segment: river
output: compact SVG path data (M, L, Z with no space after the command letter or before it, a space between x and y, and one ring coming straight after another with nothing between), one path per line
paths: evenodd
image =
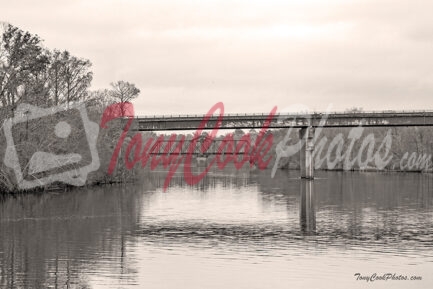
M199 184L192 186L186 184L182 174L175 174L166 193L162 190L166 171L143 172L141 184L78 188L64 192L0 196L0 288L186 288L190 289L221 288L371 288L433 288L433 176L428 174L400 173L319 172L313 182L299 179L298 171L278 171L273 179L270 170L258 171L228 169L223 171L213 170ZM391 274L421 277L423 280L377 280L368 285L366 280L357 279L356 272L362 276Z

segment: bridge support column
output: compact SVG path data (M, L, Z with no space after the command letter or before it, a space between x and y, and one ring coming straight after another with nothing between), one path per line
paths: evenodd
M316 232L315 196L314 187L314 182L307 180L301 180L300 197L300 224L301 232L306 235L310 235Z
M305 144L303 148L301 148L300 155L300 160L301 178L310 179L314 179L314 165L313 161L314 145L313 141L314 135L314 127L306 127L300 129L299 134L300 139L305 139Z

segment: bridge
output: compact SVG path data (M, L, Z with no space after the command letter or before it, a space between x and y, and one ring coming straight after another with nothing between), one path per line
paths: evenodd
M412 111L408 112L402 111L398 112L394 111L383 111L379 112L334 112L328 113L322 112L291 114L276 114L270 122L269 128L287 128L291 127L296 128L313 127L355 127L361 125L364 127L380 127L403 126L433 126L433 111ZM163 131L186 130L196 130L206 115L163 115L161 116L136 116L137 124L136 130L143 131ZM241 129L262 128L269 115L264 113L254 114L225 114L221 123L220 129ZM205 129L211 129L215 127L219 117L215 115L210 117L209 121L204 126Z
M267 113L243 114L224 114L218 129L244 129L263 128L267 122L267 129L294 128L299 128L299 138L305 140L304 148L300 153L301 174L301 178L314 179L313 155L314 151L314 138L315 128L322 127L326 128L333 127L396 127L427 126L433 126L433 111L375 111L363 112L324 112L302 113L277 113L271 118ZM216 127L218 122L219 116L215 115L210 116L203 127L203 121L206 115L164 115L162 116L138 116L134 126L134 130L143 131L158 131L197 130L200 125L206 130L210 130ZM210 152L214 154L221 154L216 144L210 147ZM154 152L161 151L158 147Z
M185 139L180 149L175 153L181 155L192 154L198 156L221 155L225 155L230 154L225 146L226 141L222 139L216 139L210 140L202 136L198 137L194 137L191 139ZM179 141L177 140L172 140L168 139L163 141L157 141L152 144L149 149L149 155L170 154L174 152L177 148ZM250 142L247 141L239 137L235 136L230 140L234 143L232 149L233 151L237 145L240 149L236 152L238 156L239 155L248 154L249 152L245 150L250 144L255 142L257 135L250 135ZM207 148L205 152L202 152L201 148L203 144L207 144ZM194 147L190 152L189 147L194 144Z

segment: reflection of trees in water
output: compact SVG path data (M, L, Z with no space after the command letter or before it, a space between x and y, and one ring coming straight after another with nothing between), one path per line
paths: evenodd
M276 238L295 238L299 235L313 235L324 240L332 240L373 241L381 239L386 239L391 242L400 242L402 233L406 238L417 240L423 236L433 237L433 225L426 215L430 214L433 206L433 189L430 175L408 174L404 175L393 173L382 174L372 173L344 172L322 172L322 178L318 178L307 186L297 176L297 172L278 171L274 178L270 178L270 171L252 171L248 170L214 171L210 173L198 184L192 187L205 192L219 186L227 189L253 186L257 188L260 205L266 210L272 210L277 207L285 204L288 216L299 215L299 223L287 223L287 230L282 230L282 236L278 233L272 236ZM161 187L165 179L166 172L154 172L149 177L156 187ZM189 187L182 174L177 174L171 183L171 187ZM195 174L202 172L203 168L195 168ZM210 233L209 238L215 237ZM185 228L176 228L181 231ZM292 229L297 227L299 231ZM233 232L223 230L221 232Z
M338 173L332 172L312 182L289 177L286 172L276 176L276 182L269 181L268 172L252 173L250 183L257 183L259 203L265 209L269 207L271 211L277 209L286 204L288 217L286 224L280 219L274 223L268 221L244 222L202 222L195 220L168 221L160 220L142 224L137 234L146 241L158 244L163 240L165 246L179 247L190 246L218 247L223 252L251 251L258 250L263 251L279 248L286 250L293 250L293 246L323 248L336 247L344 249L356 246L375 251L396 252L401 249L408 250L417 254L425 254L431 256L433 233L433 225L431 218L433 204L431 186L429 191L426 185L428 176L391 174ZM220 176L212 178L218 183L235 177L225 178ZM419 182L419 186L412 185Z
M183 172L183 168L179 168L176 174L174 174L168 187L179 187L181 188L190 187L196 190L204 191L204 192L210 189L214 189L218 186L222 186L224 188L235 188L239 189L246 186L254 185L256 182L256 178L254 172L247 168L238 170L234 168L221 171L214 168L209 171L204 178L200 180L197 184L189 185L192 181L191 177L188 182ZM162 189L169 170L159 169L161 170L147 171L141 173L141 182L149 183L153 190ZM207 168L204 166L193 166L191 170L194 175L199 175Z
M70 192L58 194L39 194L11 196L3 199L0 205L0 226L1 230L0 239L0 287L11 288L45 288L49 287L58 288L86 288L87 281L79 273L83 271L92 271L92 267L97 266L106 270L109 274L134 278L134 270L125 250L126 236L135 230L137 218L140 210L140 195L133 191L130 186L127 190L117 187L110 187L109 191L105 192L106 187L74 190ZM115 262L101 266L98 261L106 258L115 259Z
M404 239L417 241L423 238L433 239L433 226L430 217L433 207L433 188L431 184L431 176L418 174L401 174L391 173L379 174L375 173L337 172L323 174L329 179L315 181L317 233L344 239L363 241L371 241L382 240L386 242L397 243Z

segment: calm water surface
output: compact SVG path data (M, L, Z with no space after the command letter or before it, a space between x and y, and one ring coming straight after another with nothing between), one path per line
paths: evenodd
M79 189L63 193L49 193L0 197L0 288L249 288L433 288L433 179L431 175L386 173L318 172L319 178L312 182L298 179L298 172L281 171L271 180L269 171L227 171L212 171L200 184L191 187L186 184L181 174L175 176L167 193L162 190L166 172L146 172L142 184ZM356 281L355 272L364 275L391 273L421 276L423 281Z

